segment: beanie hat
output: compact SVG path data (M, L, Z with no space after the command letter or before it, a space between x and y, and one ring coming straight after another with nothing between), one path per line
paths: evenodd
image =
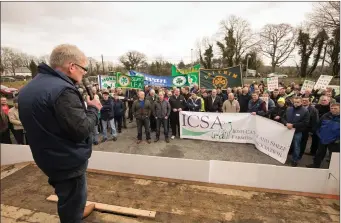
M285 99L282 97L280 98L279 98L277 102L280 103L285 103Z

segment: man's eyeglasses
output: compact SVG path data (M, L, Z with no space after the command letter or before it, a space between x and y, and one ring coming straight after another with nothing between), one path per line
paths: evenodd
M88 68L82 66L78 64L75 63L73 64L77 66L86 72L88 72Z

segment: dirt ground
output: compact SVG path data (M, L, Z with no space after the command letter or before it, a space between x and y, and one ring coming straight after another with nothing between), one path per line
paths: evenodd
M84 222L174 222L178 223L185 222L241 222L245 223L272 222L305 222L309 223L316 222L339 222L340 214L340 200L325 199L273 193L240 190L223 187L214 187L197 185L192 183L178 183L165 181L140 179L131 177L93 173L88 173L88 200L108 204L153 211L157 213L155 219L133 218L94 211ZM0 180L1 182L1 203L3 208L17 207L16 212L32 210L32 212L15 221L32 222L27 220L29 216L39 213L48 214L56 218L56 203L45 201L48 196L54 194L53 188L47 182L47 177L35 166L31 164ZM9 215L9 211L2 210L2 216ZM40 219L36 216L36 222L45 222Z

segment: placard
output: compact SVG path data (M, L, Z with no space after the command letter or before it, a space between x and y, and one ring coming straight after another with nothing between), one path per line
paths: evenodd
M320 76L314 87L314 89L326 89L333 77L334 76L324 75L320 75Z
M267 87L268 91L272 92L273 91L276 89L278 89L278 77L270 77L272 78L267 78Z
M305 80L302 86L300 93L303 94L304 94L306 90L311 89L309 90L313 90L316 83L316 82L308 80Z

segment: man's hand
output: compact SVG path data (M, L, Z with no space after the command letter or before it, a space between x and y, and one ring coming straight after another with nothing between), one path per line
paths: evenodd
M174 112L176 112L178 110L174 108L173 111Z
M252 112L251 115L256 115L256 112Z
M97 108L99 110L101 110L102 106L99 100L96 99L90 100L90 98L91 97L87 96L87 105L89 106L93 106Z
M280 116L277 116L273 119L278 120L280 119Z
M286 125L288 129L292 129L293 128L293 124L289 123L286 124Z
M168 119L168 116L165 116L165 119Z

